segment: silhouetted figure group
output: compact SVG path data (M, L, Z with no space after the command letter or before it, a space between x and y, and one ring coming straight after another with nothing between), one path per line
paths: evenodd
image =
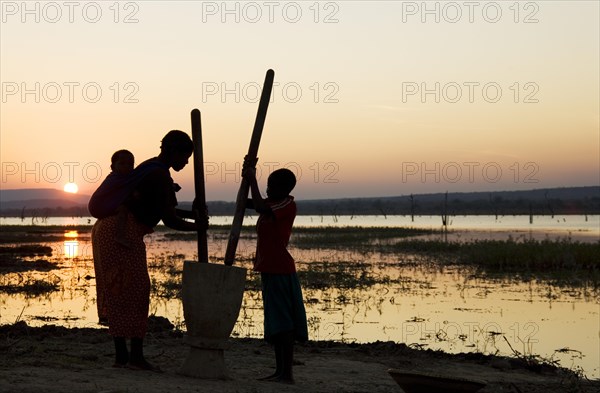
M89 208L91 214L98 219L92 230L92 241L97 290L97 306L100 323L109 325L109 334L113 336L116 356L113 367L161 371L145 359L143 353L143 340L147 331L149 304L150 284L143 238L162 220L165 225L175 230L194 231L208 228L208 218L205 206L196 206L195 200L192 211L177 210L176 192L179 188L170 176L170 168L178 172L186 166L193 152L193 144L189 136L182 131L172 130L163 138L158 156L145 161L134 168L134 155L126 150L118 150L111 158L111 172L90 199ZM265 339L274 346L276 365L275 373L258 380L294 383L292 368L294 342L308 340L306 314L294 260L287 249L296 212L296 205L290 193L297 183L294 174L287 169L276 170L268 178L267 199L261 197L256 178L256 160L245 159L242 174L250 183L252 197L247 206L254 209L260 214L257 224L257 246L254 270L261 273ZM184 220L194 218L199 224ZM126 340L130 338L130 351Z

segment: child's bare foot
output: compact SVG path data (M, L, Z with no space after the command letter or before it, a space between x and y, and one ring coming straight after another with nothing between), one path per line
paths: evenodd
M273 374L265 377L258 378L257 380L260 381L271 381L279 378L280 376L280 374L276 373Z
M287 384L295 384L295 380L293 378L289 377L280 376L276 378L271 380L270 381L282 383Z

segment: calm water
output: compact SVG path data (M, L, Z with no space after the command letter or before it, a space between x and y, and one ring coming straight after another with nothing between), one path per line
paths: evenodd
M559 360L563 366L582 368L588 377L600 378L600 302L597 294L586 288L565 289L546 284L476 278L468 270L425 264L414 255L389 255L320 249L306 250L291 248L300 269L310 269L310 264L360 262L369 274L390 277L399 283L388 285L377 284L368 288L344 289L334 288L323 290L305 289L304 293L309 321L309 331L312 339L357 342L388 340L451 352L472 352L511 354L513 350ZM49 322L73 327L89 326L96 327L95 283L89 235L79 235L67 232L63 242L48 243L54 250L52 259L60 260L64 268L46 273L6 274L0 277L0 285L37 279L58 283L60 290L42 296L28 297L22 294L0 293L0 323L12 323L20 319L34 325L42 325ZM551 226L550 218L534 217L534 229L529 223L529 217L492 217L453 217L451 228L468 230L457 232L453 236L490 237L524 236L533 237L580 235L591 241L598 241L599 216L567 216L553 218L557 225ZM180 269L184 260L195 259L195 242L179 241L165 241L163 231L147 236L148 259L152 280L156 283L180 279L166 274L170 267ZM404 225L438 228L439 217L415 217L415 223L410 223L410 217L337 217L313 217L298 217L296 225L361 225L365 226ZM233 335L244 337L262 337L262 306L260 292L247 290L244 297L242 310ZM151 302L151 312L165 317L184 328L181 300L163 297L154 290ZM225 252L226 240L212 238L209 244L210 256L221 257ZM238 250L242 256L251 257L255 246L253 240L241 239ZM78 221L73 219L49 219L47 224L88 224L85 218ZM212 223L227 224L227 217L213 217ZM3 219L0 223L4 225L16 223ZM249 218L245 222L250 225L255 219Z
M541 231L551 235L590 237L593 241L600 240L600 215L533 216L532 223L529 216L503 216L483 215L481 216L450 216L449 230L485 231L489 232L498 231L526 232L531 231L537 232ZM409 227L435 229L441 228L442 224L440 216L415 216L413 222L410 216L332 216L296 216L295 225L312 227L325 226L398 227ZM50 217L43 221L38 218L34 221L30 218L22 220L16 217L0 217L0 225L29 225L33 223L37 225L86 225L95 223L95 217ZM228 225L232 223L232 216L215 216L210 219L211 224L222 225ZM243 223L247 225L252 225L256 223L256 216L247 216Z

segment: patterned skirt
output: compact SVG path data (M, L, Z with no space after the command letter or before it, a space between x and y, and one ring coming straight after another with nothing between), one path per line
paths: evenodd
M303 299L301 287L296 273L290 274L277 274L261 273L262 292L264 311L264 337L267 342L272 342L274 337L280 333L293 331L295 341L304 342L308 340L307 319Z
M146 260L146 249L143 240L144 235L152 232L151 229L137 222L130 212L125 222L120 223L117 215L98 220L92 228L92 242L97 291L97 301L99 318L107 317L109 324L109 333L116 337L142 337L146 334L149 306L150 282ZM124 233L129 247L123 245L117 241L117 233ZM124 230L118 230L118 225L126 224Z

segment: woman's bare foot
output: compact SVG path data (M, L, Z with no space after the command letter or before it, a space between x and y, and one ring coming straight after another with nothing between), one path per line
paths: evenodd
M131 362L131 361L127 364L127 368L134 370L142 370L151 371L159 373L163 371L159 368L161 367L151 365L150 363L145 360L141 360L143 361Z

